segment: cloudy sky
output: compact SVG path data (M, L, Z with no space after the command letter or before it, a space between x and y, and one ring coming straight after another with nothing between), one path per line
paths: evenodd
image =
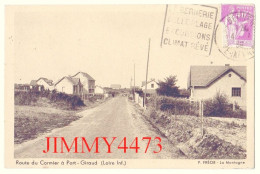
M149 72L148 78L162 79L170 75L177 75L179 86L186 88L188 74L190 65L209 65L211 62L214 65L223 65L227 63L234 65L239 64L228 59L221 54L213 43L212 52L210 56L206 57L202 55L195 55L183 50L177 52L170 47L160 47L166 5L118 5L98 6L90 5L88 6L31 6L9 7L13 15L14 34L14 58L15 74L14 79L16 83L28 83L33 79L37 79L40 77L45 77L56 81L64 76L73 75L80 71L86 72L96 79L96 84L104 86L110 86L110 84L120 84L124 87L129 87L131 78L133 78L133 67L135 62L136 72L136 85L140 85L141 81L145 80L145 75L148 46L148 39L151 38L151 42Z

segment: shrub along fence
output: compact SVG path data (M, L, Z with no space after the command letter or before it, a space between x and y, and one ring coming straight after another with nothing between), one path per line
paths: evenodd
M196 101L191 101L187 99L183 98L176 98L164 96L153 96L155 97L151 97L148 101L148 107L152 107L156 110L160 110L174 115L192 115L197 116L201 115L200 107L201 108L200 102ZM225 95L221 94L217 94L214 98L202 101L203 107L203 115L207 117L207 116L226 117L241 118L245 119L246 117L246 111L240 109L238 105L235 106L236 110L233 110L233 104L229 103L227 98Z

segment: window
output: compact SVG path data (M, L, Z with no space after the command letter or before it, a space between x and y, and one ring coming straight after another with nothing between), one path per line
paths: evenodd
M241 88L232 88L232 97L236 96L241 97Z
M154 84L151 84L151 88L154 88Z
M77 94L77 90L78 90L76 85L74 85L73 88L73 93L76 94Z

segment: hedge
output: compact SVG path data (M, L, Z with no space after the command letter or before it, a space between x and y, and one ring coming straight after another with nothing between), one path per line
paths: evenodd
M84 102L82 100L79 96L66 94L65 93L57 92L54 90L52 91L46 90L42 91L29 91L25 92L21 91L15 92L15 104L18 105L30 105L36 102L40 97L44 97L48 98L51 102L65 102L70 108L75 109L76 107L85 106Z

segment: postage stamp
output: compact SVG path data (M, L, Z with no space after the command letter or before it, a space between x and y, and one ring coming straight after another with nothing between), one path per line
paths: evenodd
M232 5L228 4L230 5L221 5L221 22L223 22L225 26L224 30L225 34L223 40L225 40L228 47L229 46L237 46L237 45L245 47L252 47L254 44L254 6L250 5Z
M227 58L237 61L242 60L246 60L254 58L255 43L254 39L255 29L255 22L254 11L255 13L254 5L221 5L221 16L215 30L215 43L219 51L223 55Z

